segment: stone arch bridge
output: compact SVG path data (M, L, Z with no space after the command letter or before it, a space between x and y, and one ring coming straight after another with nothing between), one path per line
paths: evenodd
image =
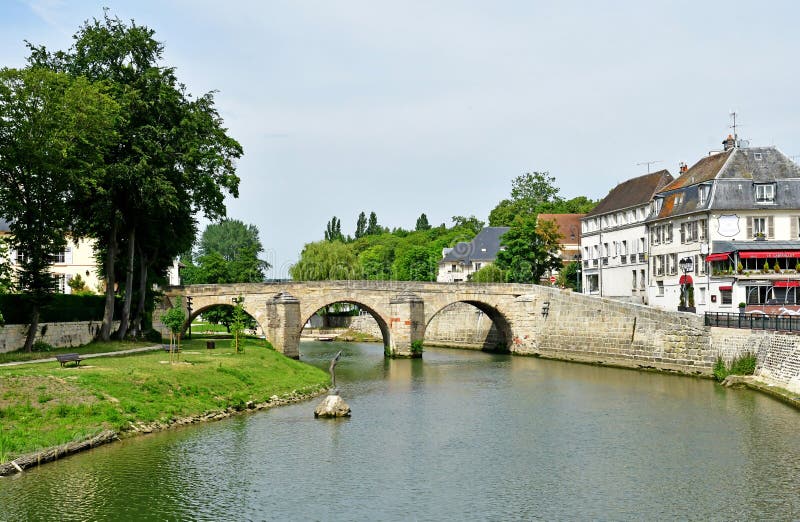
M374 281L341 281L289 282L205 285L194 285L168 288L161 309L173 306L176 297L192 297L192 315L185 324L211 306L232 304L234 299L243 298L243 307L258 323L275 349L290 357L299 358L300 333L309 318L321 308L339 302L355 303L371 314L380 326L387 355L393 357L419 357L415 342L424 340L426 327L438 312L454 303L468 303L483 311L495 324L501 340L498 350L514 353L626 366L654 368L693 373L709 373L716 355L710 347L710 331L699 317L692 314L663 311L640 305L619 302L537 285ZM186 299L181 299L182 306L186 309ZM158 328L159 312L154 320Z

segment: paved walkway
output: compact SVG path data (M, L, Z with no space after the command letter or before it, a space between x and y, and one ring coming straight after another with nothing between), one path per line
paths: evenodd
M161 350L163 345L159 344L157 345L143 347L111 352L85 354L81 354L82 359L123 355L131 354L150 351ZM0 364L0 367L39 363L48 362L58 362L54 356L49 358L46 358L22 361L9 362Z

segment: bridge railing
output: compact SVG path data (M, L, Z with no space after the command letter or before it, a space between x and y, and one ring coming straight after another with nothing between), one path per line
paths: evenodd
M800 331L800 315L792 315L788 314L778 315L774 315L759 313L733 313L705 312L705 326L759 330L786 331Z

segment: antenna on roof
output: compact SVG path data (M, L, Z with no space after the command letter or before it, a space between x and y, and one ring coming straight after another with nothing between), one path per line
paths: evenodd
M736 117L737 119L737 113L735 110L731 110L729 114L729 115L732 119L732 124L728 127L733 130L734 138L735 142L738 141L737 126Z
M652 160L654 161L649 161L641 162L636 164L637 166L646 165L648 174L650 173L650 166L651 164L660 163L663 161L661 160Z

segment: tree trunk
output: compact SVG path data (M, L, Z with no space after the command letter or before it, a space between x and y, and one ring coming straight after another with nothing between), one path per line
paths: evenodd
M138 336L142 330L142 323L145 312L146 296L146 288L148 269L147 259L140 247L138 247L140 268L139 281L139 290L137 308L132 323L132 330L134 337Z
M24 350L29 353L32 352L32 348L38 329L39 320L40 314L39 305L35 303L32 306L31 321L28 330L24 347Z
M106 342L110 340L114 309L115 285L116 281L114 276L115 262L117 251L117 231L119 218L116 214L113 218L112 228L109 234L108 247L105 262L105 273L106 287L104 315L100 333L100 339Z
M132 302L133 290L133 278L135 254L135 227L129 232L128 259L128 265L126 274L125 289L125 294L121 319L119 328L116 337L120 340L124 339L128 330L130 322L130 314Z

